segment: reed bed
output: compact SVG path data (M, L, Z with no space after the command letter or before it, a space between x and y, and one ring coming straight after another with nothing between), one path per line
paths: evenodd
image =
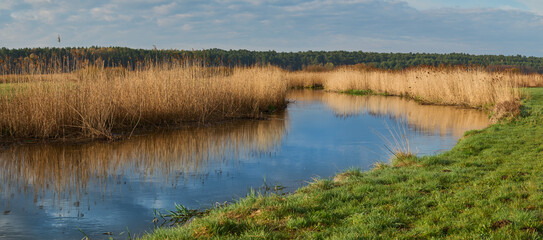
M541 74L512 74L514 78L514 82L518 83L520 87L543 87L543 75Z
M312 73L306 73L306 79L302 73L294 73L286 78L293 81L289 85L305 86L309 84L322 84L326 90L341 92L352 90L370 90L377 93L399 96L407 96L428 103L447 105L457 105L478 108L487 108L496 104L511 101L517 101L521 94L516 87L521 86L521 82L537 82L534 76L500 72L488 72L481 69L455 68L417 68L400 71L389 71L365 69L361 70L347 67L343 67L330 72L319 73L319 79L315 78Z
M166 126L178 126L187 123L209 123L233 119L262 117L263 112L284 107L287 84L280 69L271 67L236 68L230 69L170 64L165 64L134 71L89 66L71 73L42 75L21 75L17 81L12 80L9 88L4 87L0 99L0 137L30 138L101 137L111 138L115 132L131 132L137 128L148 128Z
M289 72L286 76L289 88L317 88L322 87L325 81L327 76L327 72L314 72L299 71L295 72Z

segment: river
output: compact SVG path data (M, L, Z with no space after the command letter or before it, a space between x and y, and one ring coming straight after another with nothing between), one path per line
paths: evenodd
M283 192L292 192L316 178L328 178L348 168L371 169L375 162L389 162L390 155L385 146L392 133L406 133L411 150L418 155L436 154L451 149L467 130L484 128L489 125L488 115L479 111L446 106L420 105L413 101L395 97L373 96L355 96L319 91L301 90L288 93L289 104L287 109L264 120L243 120L202 127L194 127L154 133L115 142L98 142L83 144L36 144L11 147L0 152L0 223L0 239L80 239L86 235L93 239L126 239L129 234L139 236L153 230L154 210L173 209L175 203L192 208L206 208L218 203L231 202L246 195L251 189L262 190L263 185L284 187Z

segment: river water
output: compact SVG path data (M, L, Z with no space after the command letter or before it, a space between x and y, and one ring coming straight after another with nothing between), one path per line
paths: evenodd
M128 233L139 236L153 230L154 210L173 209L175 203L192 208L209 207L216 203L230 202L244 196L252 189L262 190L263 185L285 187L284 192L291 192L316 178L328 178L350 167L369 170L375 162L387 162L390 156L385 147L387 139L392 139L391 132L406 133L412 151L420 155L435 154L452 148L466 130L485 128L489 124L487 114L474 110L443 106L420 105L415 102L396 97L370 96L356 96L307 90L290 92L288 98L291 102L286 110L265 120L238 121L206 127L190 128L150 134L112 143L99 142L80 145L49 144L17 146L0 151L0 239L80 239L86 235L93 239L127 239Z

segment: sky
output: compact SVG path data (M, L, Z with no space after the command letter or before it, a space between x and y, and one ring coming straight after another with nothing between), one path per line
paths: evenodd
M151 49L155 46L160 49L203 49L212 48L286 51L335 50L383 52L408 52L490 54L543 56L543 1L538 0L316 0L148 0L0 0L0 47L13 48L38 47L121 46L125 47ZM62 42L56 41L59 34Z

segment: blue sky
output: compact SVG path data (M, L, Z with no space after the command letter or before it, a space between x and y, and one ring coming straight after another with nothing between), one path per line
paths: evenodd
M161 49L196 49L213 48L287 51L320 50L357 50L381 52L427 52L438 53L461 52L475 54L491 54L543 56L543 1L537 0L364 0L218 0L209 1L189 0L174 1L170 0L97 0L93 1L79 0L0 0L0 46L9 48L59 46L125 46L135 48L152 48L154 44ZM61 34L62 42L57 44L57 34Z

